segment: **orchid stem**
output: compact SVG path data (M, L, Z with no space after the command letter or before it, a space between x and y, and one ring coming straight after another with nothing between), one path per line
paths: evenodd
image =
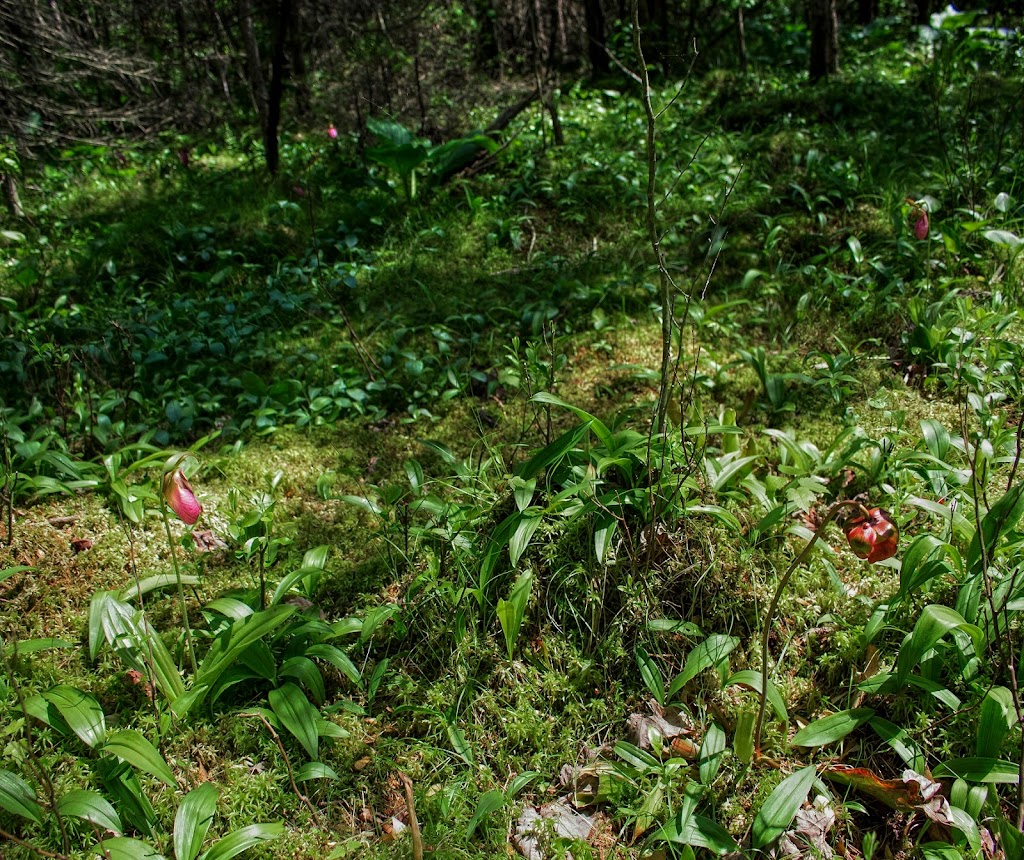
M169 525L169 521L166 504L162 502L160 507L171 554L172 563L176 580L182 621L186 644L193 673L197 672L197 664L187 613L187 609L182 579L173 538Z
M857 507L867 514L863 505L857 501L844 500L834 503L803 549L795 558L780 580L766 614L761 638L761 689L759 693L759 706L754 733L754 745L755 755L760 756L763 723L766 707L769 678L769 638L777 607L783 593L795 570L805 562L825 528L844 507Z

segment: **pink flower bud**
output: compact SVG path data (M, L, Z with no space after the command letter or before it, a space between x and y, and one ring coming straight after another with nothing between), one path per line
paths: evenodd
M182 470L178 468L164 474L162 484L164 498L169 508L187 525L194 525L203 511L202 505L197 500L189 483Z
M338 135L338 132L333 123L328 125L327 134L330 139L337 139Z

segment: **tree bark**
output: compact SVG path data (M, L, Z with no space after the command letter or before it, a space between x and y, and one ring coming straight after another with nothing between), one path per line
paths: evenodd
M276 175L279 164L279 127L285 75L285 59L287 34L292 8L292 0L281 0L278 6L274 29L271 78L267 96L267 116L264 128L264 145L267 168L271 175Z
M268 98L266 84L261 64L259 48L254 25L250 0L239 0L239 11L243 40L246 52L247 72L250 93L261 127L266 128Z
M601 0L586 0L584 9L587 40L587 52L593 76L601 76L607 74L610 70L610 61L605 47L606 35L606 20Z
M748 64L747 49L745 37L745 31L744 8L742 2L737 5L736 15L737 33L737 47L741 70L745 74L748 70Z
M810 25L810 55L809 78L812 83L839 72L838 23L837 5L836 0L811 0L809 9Z

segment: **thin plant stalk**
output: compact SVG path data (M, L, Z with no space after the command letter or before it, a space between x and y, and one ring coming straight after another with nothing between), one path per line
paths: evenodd
M867 510L860 502L844 500L834 503L803 549L795 558L780 580L765 616L761 641L761 687L759 699L759 706L754 733L754 749L756 754L760 755L763 722L765 713L769 680L769 638L778 604L785 589L795 570L805 562L825 528L845 506L858 508L867 516Z
M193 673L197 672L197 663L188 619L184 588L172 533L170 529L166 502L162 501L160 507L171 554L172 563L175 575L179 600L180 609L186 644Z

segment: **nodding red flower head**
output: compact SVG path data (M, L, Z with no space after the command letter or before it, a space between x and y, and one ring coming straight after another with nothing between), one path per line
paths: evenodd
M293 194L298 197L304 197L306 192L303 186L297 184L293 186Z
M194 525L203 511L202 506L196 498L189 482L180 467L164 473L162 485L164 498L169 508L187 525Z
M330 139L336 139L338 136L338 132L333 123L328 126L327 130L327 134Z
M871 563L879 562L892 557L896 554L899 537L898 529L887 511L879 508L873 508L853 515L845 523L843 527L848 543L855 554Z

